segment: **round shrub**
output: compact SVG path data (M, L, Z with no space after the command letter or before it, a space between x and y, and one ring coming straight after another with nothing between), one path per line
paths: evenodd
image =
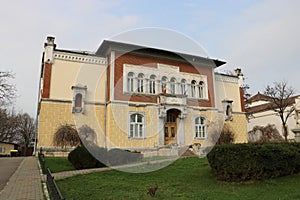
M209 163L216 178L225 181L236 181L259 180L278 177L292 174L300 172L300 143L278 143L256 144L234 144L215 146L207 156Z

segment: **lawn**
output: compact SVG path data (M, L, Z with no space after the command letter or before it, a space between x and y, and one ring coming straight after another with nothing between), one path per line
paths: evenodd
M49 168L52 173L55 173L65 171L75 170L75 169L71 163L69 162L67 158L61 157L46 157L44 158L46 167Z
M212 173L208 163L206 159L201 159L195 157L191 158L182 158L167 167L160 170L149 173L139 174L128 173L114 170L84 175L79 175L65 179L58 180L57 183L63 195L66 199L223 199L290 199L300 199L300 174L280 178L257 182L237 183L228 183L214 180ZM156 182L159 188L154 198L150 197L146 192L146 186L155 184Z

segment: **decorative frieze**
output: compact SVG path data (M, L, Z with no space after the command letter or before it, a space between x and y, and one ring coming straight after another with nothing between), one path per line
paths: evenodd
M54 52L54 58L59 60L63 60L75 62L87 63L96 64L106 64L106 59L102 57L98 57L87 55L74 54L65 52Z
M239 81L238 77L229 76L216 73L215 76L216 81L220 81L225 82L236 83L236 85Z

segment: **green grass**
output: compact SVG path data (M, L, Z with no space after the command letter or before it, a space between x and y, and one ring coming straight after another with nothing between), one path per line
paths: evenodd
M45 163L46 167L48 167L52 173L55 173L65 171L75 170L75 169L71 163L69 162L67 158L63 157L45 157Z
M84 175L80 175L57 181L60 190L66 199L220 199L224 200L229 199L300 199L300 174L286 177L258 182L236 183L228 183L215 180L212 174L208 163L206 159L192 158L182 158L167 167L160 170L149 173L139 174L128 173L114 170ZM146 194L146 186L155 184L156 182L159 187L156 196L153 198Z

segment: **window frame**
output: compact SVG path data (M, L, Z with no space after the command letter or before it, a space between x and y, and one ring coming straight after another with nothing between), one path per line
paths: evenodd
M145 121L146 117L144 112L129 112L128 119L128 139L146 139L146 134ZM142 116L142 122L138 122L138 116ZM132 115L135 115L135 121L133 122L131 122ZM142 124L142 135L138 134L140 133L140 127ZM137 133L135 133L136 131L137 129Z
M149 79L149 93L151 94L155 94L155 90L156 86L155 88L156 84L156 76L153 74L152 74Z
M198 139L203 140L207 139L208 135L207 124L207 120L206 116L202 115L197 115L195 116L194 117L194 139ZM197 125L196 121L198 117L199 118L199 122ZM204 119L204 123L202 125L201 120L202 119ZM203 130L205 131L202 131Z
M127 75L127 92L134 92L134 73L132 72L128 72Z

